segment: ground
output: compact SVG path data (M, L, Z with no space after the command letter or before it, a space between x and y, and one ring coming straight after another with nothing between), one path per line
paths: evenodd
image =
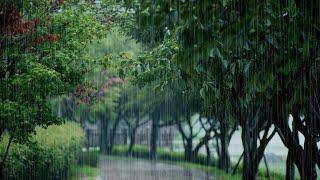
M203 171L186 167L170 164L163 162L155 162L146 160L134 159L131 158L127 159L123 158L107 157L101 157L99 164L98 174L96 177L86 178L84 177L80 179L110 180L214 180L215 178L209 174Z

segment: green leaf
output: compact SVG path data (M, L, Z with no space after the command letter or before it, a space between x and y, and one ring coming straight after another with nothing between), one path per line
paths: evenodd
M205 98L205 92L204 88L201 88L200 91L200 96L203 98Z

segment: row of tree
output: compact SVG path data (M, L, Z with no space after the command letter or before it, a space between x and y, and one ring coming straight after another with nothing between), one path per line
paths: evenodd
M243 179L256 179L260 161L263 157L265 148L276 132L279 134L284 145L288 148L287 169L287 179L294 179L294 164L298 169L301 179L317 179L316 166L320 166L318 143L320 134L319 119L320 107L318 101L320 91L318 86L319 74L320 3L315 0L308 1L292 0L287 1L271 0L258 1L250 0L184 1L153 1L149 0L127 3L129 9L133 9L136 25L129 33L150 47L151 51L140 56L136 61L130 59L121 70L127 74L131 74L133 83L144 86L151 86L160 93L163 101L159 101L153 108L160 107L151 117L153 124L158 125L164 119L163 114L169 115L177 124L184 141L187 159L192 159L192 154L196 153L197 147L192 147L191 139L194 135L191 130L187 135L179 125L181 121L190 125L190 116L197 111L206 120L204 128L210 133L218 123L221 143L221 154L227 154L228 143L235 127L240 126L242 130L243 158ZM230 161L221 160L221 167L230 172ZM304 137L304 143L299 142L298 132ZM202 138L204 142L211 137L212 133ZM154 145L151 145L151 155L153 155ZM292 124L288 120L290 115L293 119ZM153 129L155 139L157 129Z
M28 1L16 0L6 0L0 2L0 117L0 141L7 135L9 140L5 152L1 152L0 171L1 171L0 178L2 177L8 154L12 143L23 143L31 146L30 137L34 133L37 126L46 127L52 124L61 124L64 120L54 115L51 108L52 104L51 98L72 92L81 84L85 73L92 62L82 50L87 46L85 45L95 39L100 39L105 36L105 23L98 18L95 13L96 6L89 2L78 0L67 1L59 0L32 0Z
M215 141L214 145L219 157L219 167L230 174L231 166L228 148L230 140L235 130L240 126L243 146L243 179L256 179L260 162L264 156L264 151L270 140L277 133L288 150L286 179L294 179L294 166L298 169L301 179L317 179L316 166L320 166L318 145L320 130L319 124L318 83L319 73L318 69L320 28L319 2L315 0L306 2L297 0L282 1L278 0L269 0L257 1L253 0L179 1L115 1L111 9L118 14L103 21L120 21L121 30L142 43L144 52L138 52L139 56L112 50L118 54L110 57L110 52L102 53L104 60L95 76L108 70L108 76L101 75L107 79L95 84L100 84L90 91L90 87L80 91L80 98L87 103L80 118L99 119L104 123L101 129L108 138L101 141L103 150L107 153L111 153L114 140L114 134L121 121L125 123L130 133L130 149L128 154L131 154L137 128L147 122L151 121L150 157L157 158L157 141L159 128L174 124L181 135L187 161L195 161L200 148L205 147L207 151L207 156L210 157L210 142ZM112 70L118 70L121 78L127 80L119 81L112 86L104 86L119 76ZM109 87L107 93L100 93L99 87ZM194 128L196 123L200 124L203 134ZM304 143L299 142L298 133L304 136ZM199 114L199 118L194 122L191 117L195 114ZM111 2L107 1L101 4L106 7ZM289 121L290 115L294 121ZM129 50L133 46L126 46ZM201 140L195 142L196 137ZM122 45L128 44L126 40Z

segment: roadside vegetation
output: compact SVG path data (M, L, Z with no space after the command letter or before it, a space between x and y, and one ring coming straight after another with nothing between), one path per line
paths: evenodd
M34 179L60 179L69 177L76 166L81 149L85 142L85 135L82 129L78 123L68 122L60 126L54 125L49 126L47 129L41 128L35 128L36 135L32 135L29 142L25 144L12 143L5 165L3 175L5 179L23 179L27 177ZM0 154L3 154L6 149L9 136L5 134L0 143Z
M234 175L229 174L218 168L216 165L219 162L215 159L211 159L210 164L207 164L207 157L204 155L198 155L195 161L191 163L185 160L183 152L173 152L167 149L159 148L158 151L157 161L169 163L184 167L198 169L202 171L207 172L213 176L219 179L241 179L242 165L240 165ZM128 151L128 146L124 145L119 145L114 147L112 155L115 156L119 156L119 158L134 158L151 159L149 147L140 145L135 145L132 152L131 156L127 157ZM271 179L275 179L280 180L285 178L285 174L276 172L269 171ZM258 176L259 179L268 179L269 177L268 173L265 168L260 168ZM237 164L232 164L233 168ZM112 157L115 158L117 157Z
M277 133L287 150L285 178L291 180L298 176L303 180L316 180L320 161L320 151L318 145L320 141L320 67L320 1L282 0L179 0L175 1L159 0L31 0L27 2L19 0L0 1L0 152L0 178L26 179L37 178L41 179L66 177L76 165L85 174L94 176L99 154L90 146L99 146L99 152L105 155L117 155L177 162L183 165L201 169L205 166L214 173L226 172L222 177L249 179L267 178L284 179L282 175L269 171L265 151L269 143ZM181 139L182 153L170 152L159 147L161 128L173 127ZM242 154L239 159L239 165L232 165L229 150L230 139L241 128ZM139 129L148 126L148 147L137 146L136 136ZM124 138L118 141L129 146L116 146L116 141L120 130ZM89 138L92 129L101 135L94 141ZM266 169L259 168L263 162ZM86 129L85 136L80 128Z

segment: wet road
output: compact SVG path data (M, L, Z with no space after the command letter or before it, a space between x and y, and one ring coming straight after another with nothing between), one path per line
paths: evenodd
M169 164L158 162L153 162L145 160L128 159L112 158L104 158L100 160L99 166L101 171L101 175L99 179L108 180L214 180L215 178L208 174L199 170L191 169L186 168Z

